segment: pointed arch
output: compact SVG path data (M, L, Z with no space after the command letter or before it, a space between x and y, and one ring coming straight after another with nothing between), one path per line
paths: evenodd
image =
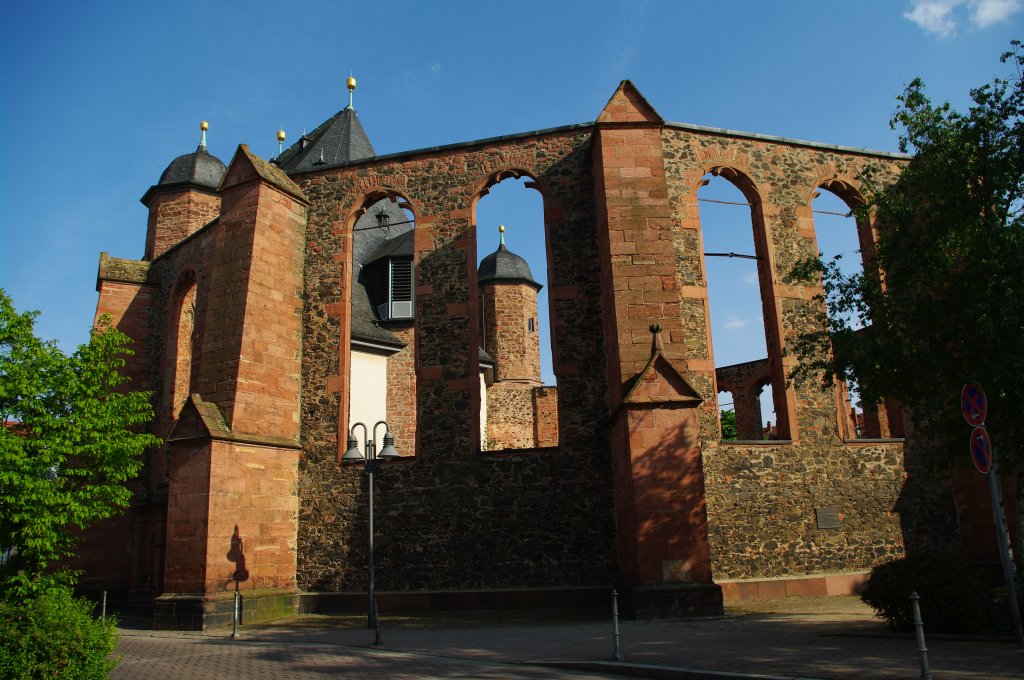
M861 208L867 203L860 191L849 181L832 177L820 180L809 197L807 211L811 218L815 243L815 252L820 254L826 263L840 257L838 265L845 275L861 274L874 277L880 275L871 263L875 237L874 226ZM864 404L859 401L856 384L852 381L835 385L837 419L840 436L847 440L899 436L903 436L902 413L898 405L888 399L882 404ZM856 325L860 320L848 319L849 323Z
M197 349L198 335L196 325L196 298L197 286L195 273L191 268L180 273L172 297L172 311L169 317L172 321L167 346L171 356L173 368L170 375L170 422L176 421L189 395L193 391L195 367L199 360Z
M476 266L471 273L471 288L477 300L471 306L472 324L478 329L480 341L481 406L479 410L481 450L526 449L556 446L558 442L558 394L552 358L557 354L556 322L548 297L548 282L554 277L547 224L550 218L551 203L542 184L530 171L515 166L506 166L490 171L478 184L471 201L474 252L470 260L482 267L485 260L492 260L499 255L493 248L498 245L497 224L509 223L506 256L526 261L534 284L477 279ZM525 223L515 224L515 215L493 215L482 232L479 208L493 188L505 182L539 192L539 206L526 194L510 195L506 184L499 199L511 211L523 210Z
M717 369L726 369L752 362L767 361L768 378L766 383L771 386L771 410L775 415L774 438L786 439L790 438L791 398L786 383L782 354L780 308L775 288L774 259L764 211L761 191L750 175L734 165L708 162L703 177L695 183L693 200L700 224L701 267L708 290L709 328L716 327L718 332L711 331L711 356ZM734 314L726 324L724 311L714 299L723 299L722 278L715 284L716 277L708 263L709 257L724 258L731 262L747 262L753 265L753 275L732 274L732 281L756 283L759 305L747 306L747 314ZM716 245L712 222L706 218L710 211L701 208L701 202L724 204L737 211L744 206L749 208L753 252L743 252L743 248L720 240ZM741 437L760 439L765 436L767 413L754 413L749 404L757 401L757 393L740 400L750 412L743 420L737 410L737 419L757 424L745 427ZM742 201L733 199L725 201L699 198L700 191L716 177L721 177L743 197ZM754 338L752 329L744 332L742 340L729 343L733 349L726 348L727 331L733 335L753 324L752 316L758 307L764 341ZM738 297L741 304L746 299L741 289L729 293ZM759 353L750 351L763 346ZM732 215L729 220L739 219Z
M353 423L360 422L370 426L382 419L387 422L395 439L395 446L402 455L413 455L416 449L417 398L415 324L415 262L417 253L414 206L404 194L390 187L376 187L367 190L355 203L345 220L346 230L352 236L347 254L351 274L344 283L350 291L344 304L348 313L347 335L339 344L339 366L344 374L339 386L344 392L339 419L339 441L344 441Z

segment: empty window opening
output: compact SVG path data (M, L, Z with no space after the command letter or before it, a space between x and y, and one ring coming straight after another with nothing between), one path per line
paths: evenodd
M718 401L722 440L729 441L737 439L736 415L734 408L733 398L730 392L724 391L718 392Z
M351 304L351 339L348 430L359 421L371 429L379 420L387 422L395 439L395 445L400 454L408 456L415 454L417 404L415 366L414 292L415 288L414 216L404 200L394 197L374 201L357 220L353 228L353 274ZM377 432L377 445L381 445L382 430ZM365 445L359 428L360 446Z
M760 419L764 424L762 434L762 439L779 439L778 422L776 416L772 387L770 381L761 388L758 400L760 408Z
M719 388L730 393L737 436L738 440L761 440L769 430L774 407L765 409L761 393L767 388L767 402L774 405L774 390L770 379L760 268L765 266L754 240L753 207L741 191L727 179L708 173L698 195L709 299L712 345Z
M548 264L542 195L529 187L529 179L509 177L490 187L477 203L475 216L478 277L481 364L485 408L481 408L481 449L486 450L527 449L556 446L558 442L557 389L552 360L552 340L550 334L550 313L547 292Z
M857 220L852 213L852 207L842 198L826 189L820 188L812 200L812 211L816 240L823 263L834 263L842 276L847 277L864 274L863 259ZM878 430L869 426L866 421L873 420L871 413L866 414L860 399L855 381L851 379L837 388L837 400L840 417L840 431L845 438L852 439L868 436L868 432ZM854 330L865 327L868 320L850 313L844 313L841 321ZM836 319L833 310L828 310L830 318Z

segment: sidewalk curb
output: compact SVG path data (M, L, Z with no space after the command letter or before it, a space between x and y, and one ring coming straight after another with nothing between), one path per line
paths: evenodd
M658 680L819 680L809 676L785 676L740 672L718 671L708 671L668 666L637 664L613 661L552 661L530 661L527 665L534 665L554 668L595 672L626 677L647 678Z

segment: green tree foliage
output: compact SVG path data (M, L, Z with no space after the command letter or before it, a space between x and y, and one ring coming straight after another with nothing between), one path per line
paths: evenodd
M736 417L735 411L731 409L720 411L720 417L722 436L722 440L736 440L738 436Z
M828 314L821 317L823 331L802 334L795 348L802 365L794 377L820 376L829 388L835 381L856 380L864 403L877 403L885 396L907 405L915 423L915 436L934 435L933 461L966 460L969 429L960 415L959 394L964 383L975 380L985 388L990 403L986 425L1006 469L1020 469L1024 438L1024 421L1019 412L1024 400L1024 190L1024 58L1019 41L1001 60L1012 65L1016 73L971 91L972 104L965 114L931 102L920 79L915 79L898 98L900 104L890 124L900 133L900 149L914 154L896 183L884 183L877 170L862 174L867 204L860 210L862 219L877 218L877 242L867 257L867 273L844 277L834 262L809 261L797 268L796 277L808 280L822 272Z
M18 314L10 298L0 289L0 437L0 548L5 552L0 564L0 588L5 598L27 598L57 582L71 583L73 574L53 572L59 560L73 554L76 531L127 508L131 497L125 483L139 474L144 449L159 444L159 439L138 430L154 417L149 393L125 391L125 379L118 371L124 364L130 340L104 320L93 331L89 342L68 357L53 342L43 342L34 335L34 312Z
M820 312L823 331L801 334L795 347L801 366L794 378L821 377L826 386L852 378L857 382L864 403L878 403L885 396L903 403L914 423L914 437L927 443L921 449L935 466L967 462L969 429L960 413L959 393L966 381L981 383L988 397L987 426L1003 472L1018 472L1016 562L1024 563L1024 420L1019 413L1024 402L1024 131L1024 53L1018 40L1000 61L1011 66L1010 75L972 90L969 110L959 113L947 103L933 105L920 78L912 81L902 93L891 126L900 133L900 149L914 156L895 183L884 182L880 172L869 170L862 175L866 202L858 211L862 220L877 219L877 241L868 256L866 274L842 276L835 262L805 261L793 274L808 281L821 272L828 313Z
M71 678L78 680L105 680L117 663L117 659L111 657L117 643L116 621L112 618L97 620L92 616L93 604L84 599L75 599L66 587L52 587L41 591L27 601L16 603L0 599L0 677L16 680Z
M895 630L907 632L914 630L913 604L909 597L914 591L918 594L922 618L928 632L959 633L986 631L992 629L992 595L980 579L958 555L924 554L907 557L873 567L861 595L862 600L874 609L878 617L884 620Z

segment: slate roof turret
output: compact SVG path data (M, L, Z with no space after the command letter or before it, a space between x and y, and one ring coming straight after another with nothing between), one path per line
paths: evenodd
M503 239L497 250L481 260L478 270L478 285L495 282L506 283L524 283L538 290L543 287L533 277L528 264L525 259L508 250Z
M141 199L142 203L148 206L151 199L156 193L170 193L189 190L195 188L211 192L217 191L227 169L222 161L208 152L206 144L206 132L209 126L205 120L200 125L202 133L199 145L194 152L177 156L164 170L157 183L149 188Z
M209 153L205 145L200 144L194 152L177 157L166 168L158 181L157 186L176 184L190 184L211 189L217 189L226 171L226 166L221 160Z

